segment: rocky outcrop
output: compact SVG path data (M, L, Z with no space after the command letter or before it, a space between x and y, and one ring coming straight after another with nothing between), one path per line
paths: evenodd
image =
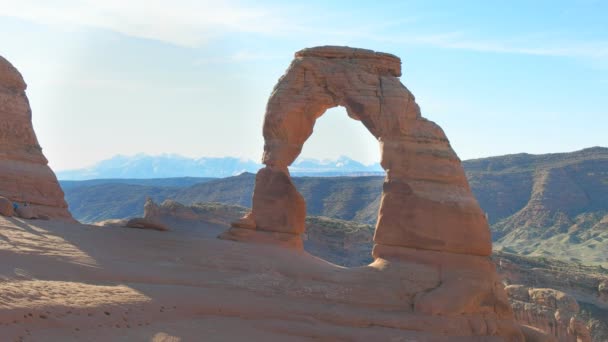
M20 204L28 203L36 215L41 215L53 218L72 219L64 199L64 194L58 183L56 176L48 166L33 129L31 118L31 110L25 93L26 85L20 73L4 58L0 57L0 195Z
M608 279L599 284L598 287L598 294L599 300L605 303L608 303Z
M8 217L10 217L14 215L14 210L13 205L11 201L4 197L0 196L0 215Z
M507 340L521 341L524 337L515 321L505 293L490 259L491 247L490 232L485 216L471 192L460 161L440 126L422 117L413 95L400 81L401 63L399 58L389 54L345 47L324 46L299 51L286 73L276 85L267 105L263 130L265 142L263 160L265 167L257 173L251 211L219 237L232 240L276 243L298 249L302 248L301 237L305 227L305 202L291 180L288 168L301 152L304 143L313 132L315 122L329 107L344 106L350 117L361 122L378 139L382 156L381 164L386 174L374 238L373 265L381 265L377 278L386 280L384 291L395 291L408 302L398 309L438 321L443 326L458 325L457 321L465 318L469 321L460 336L499 336ZM401 279L393 284L389 279Z
M108 219L106 220L100 221L93 223L94 226L105 227L126 227L126 225L129 220L130 219Z
M570 316L574 313L577 321L585 326L594 342L608 341L608 301L602 297L602 284L608 281L608 271L602 267L584 265L579 263L562 261L543 257L528 257L495 251L493 257L504 283L509 286L510 301L515 309L517 317L521 319L524 324L531 324L535 321L540 322L534 326L551 333L561 330L563 334L570 327L561 320L556 319L552 328L551 314L546 313L557 311L546 305L541 306L533 301L528 301L525 293L531 289L551 289L549 293L565 293L566 296L556 296L555 302L568 303L569 309L561 312L559 317ZM515 288L520 288L522 295L515 296L520 300L513 298ZM575 308L581 306L581 311ZM556 324L561 324L559 330ZM570 338L574 338L570 335L564 335ZM586 333L579 333L584 337ZM579 331L583 331L582 327Z
M31 206L21 206L16 208L15 213L16 213L18 217L25 219L37 219L38 217Z
M268 102L263 129L265 141L263 163L267 166L257 173L251 214L242 222L237 222L234 227L247 228L254 226L259 231L285 233L299 235L303 230L305 204L290 179L288 167L299 155L304 143L312 133L316 119L331 107L344 106L351 118L361 121L378 140L382 154L381 164L387 173L384 185L374 242L379 246L394 246L486 256L491 252L490 236L485 217L471 193L460 162L440 127L422 117L413 95L399 80L401 73L401 62L396 56L366 50L341 47L317 47L297 52L294 61L276 86ZM382 248L378 248L376 252L381 254Z
M158 221L144 218L133 218L128 220L125 227L129 228L148 229L152 230L165 231L170 230L167 226Z
M576 300L572 297L563 292L557 290L544 288L531 288L521 285L508 285L506 290L515 313L517 320L523 324L535 327L555 337L558 342L591 342L590 332L582 321L577 318L580 309Z
M144 204L144 218L155 220L168 224L173 224L177 221L185 221L189 227L196 222L206 222L225 226L229 226L231 222L237 219L245 213L247 208L210 202L204 203L198 203L188 206L172 200L165 200L160 206L150 199Z
M166 231L170 230L169 226L161 221L162 218L161 209L152 199L148 197L144 206L144 217L138 217L127 219L110 219L97 222L93 224L102 227L113 227L132 228L153 230L162 231Z

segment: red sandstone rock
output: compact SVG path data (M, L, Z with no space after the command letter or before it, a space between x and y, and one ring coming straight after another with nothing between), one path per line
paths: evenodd
M0 196L0 215L8 217L10 217L14 215L14 211L13 206L11 201L4 197Z
M42 214L37 214L37 219L42 220L49 220L51 219L48 215Z
M170 229L167 226L160 222L154 220L143 218L133 218L126 222L125 227L131 228L148 229L162 231L166 231Z
M591 342L590 333L585 324L576 317L579 311L579 306L577 302L574 298L563 292L557 290L544 288L531 288L521 285L508 285L506 290L517 319L520 323L536 328L555 338L555 341L564 342Z
M253 195L253 206L252 211L255 215L256 229L283 233L300 234L304 232L304 224L306 212L304 199L296 189L290 178L287 168L267 167L260 170L256 177L256 190Z
M387 172L375 237L376 244L486 256L491 252L490 234L485 216L471 193L460 162L440 127L423 118L413 96L398 78L401 74L399 57L367 50L327 46L301 50L283 77L279 80L268 102L263 131L265 140L263 161L267 166L258 173L253 199L252 218L257 229L300 235L303 230L305 204L291 183L287 168L299 155L304 143L312 133L315 122L328 108L339 106L345 107L349 116L362 122L379 141L382 154L381 164ZM251 227L250 220L235 225Z
M393 55L366 50L343 47L324 46L299 51L285 74L280 79L268 101L263 130L265 140L263 162L267 166L258 172L254 189L252 211L231 226L230 230L219 236L224 239L279 244L300 250L305 218L305 203L290 179L288 168L300 153L305 142L313 132L315 122L329 107L344 106L350 117L361 122L378 139L382 154L381 164L387 172L374 239L374 263L369 266L379 271L366 285L373 287L380 278L382 291L371 302L380 307L382 296L398 296L388 304L405 313L436 318L438 326L419 327L423 331L441 331L452 324L463 332L457 336L494 336L498 340L523 341L523 336L515 320L503 287L489 258L491 251L490 231L485 216L471 192L460 161L440 126L422 117L414 97L398 78L401 74L401 61ZM459 323L453 320L465 320L466 327Z
M232 222L231 225L232 227L237 228L249 229L253 230L256 229L256 224L255 219L252 212L249 212L244 216L236 221Z
M153 220L162 221L167 218L192 221L196 221L200 219L199 215L190 207L184 205L178 202L170 200L165 200L161 206L160 206L148 198L144 206L144 218Z
M537 328L525 325L522 325L522 332L524 335L526 342L558 342L558 340L554 337Z
M0 57L0 195L19 203L29 202L36 213L53 218L72 219L64 199L64 194L53 171L47 166L47 161L37 140L31 121L31 110L25 93L26 85L20 73L4 58Z
M19 206L15 211L16 215L21 218L26 219L36 219L37 215L36 214L31 206Z

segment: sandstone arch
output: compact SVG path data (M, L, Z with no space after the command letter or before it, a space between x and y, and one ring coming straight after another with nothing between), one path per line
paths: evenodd
M328 108L343 106L351 118L361 121L378 140L381 148L381 164L387 173L374 238L374 258L400 254L399 247L484 256L491 254L491 239L486 218L472 194L459 159L439 126L421 116L420 109L410 91L400 82L401 62L397 56L368 50L343 47L325 46L301 50L295 54L295 59L275 87L267 106L263 130L265 141L263 162L266 166L257 173L251 213L239 221L222 237L230 239L270 239L301 248L300 234L304 231L305 203L291 181L288 166L298 157L304 143L312 133L315 122Z

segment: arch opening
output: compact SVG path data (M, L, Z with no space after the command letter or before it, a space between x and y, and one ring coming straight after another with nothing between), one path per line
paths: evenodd
M313 132L303 146L302 151L294 163L289 166L290 174L299 176L301 172L298 166L303 160L315 159L321 161L325 160L330 161L334 161L344 157L351 159L365 166L369 166L373 164L378 164L380 160L380 151L377 139L362 125L360 121L354 120L347 115L345 107L338 106L329 109L318 118L314 125ZM343 169L345 172L362 170L362 172L366 170L357 164L349 166L347 165L333 165L339 169ZM372 170L380 172L384 172L379 166Z
M306 214L305 231L302 236L304 250L313 255L340 266L351 267L364 266L372 261L371 253L373 245L373 237L382 189L382 185L386 172L378 165L380 158L378 141L360 122L349 117L344 107L338 106L329 109L316 120L311 136L304 143L301 154L289 168L292 179L297 189L302 195L306 203ZM310 159L324 159L328 161L327 169L311 170L302 172ZM329 168L338 168L339 172L325 173ZM366 164L377 164L376 168L369 168Z
M233 229L220 236L225 239L267 242L303 250L302 235L305 231L306 201L295 186L288 169L300 154L304 144L312 134L316 120L330 108L344 106L349 117L360 121L379 142L381 153L381 166L386 171L374 235L373 258L393 258L410 255L412 250L423 250L471 255L488 256L491 252L491 242L487 221L471 192L461 164L443 131L439 126L421 116L420 109L410 91L400 82L401 62L396 56L366 50L332 46L307 49L297 52L294 61L276 85L268 102L264 121L263 134L265 140L263 162L266 166L258 171L254 190L252 211L240 220L232 224Z
M487 221L471 192L461 164L440 127L422 116L413 96L400 81L400 60L395 56L367 50L342 47L324 46L299 51L285 75L280 79L269 100L265 117L263 133L265 140L263 162L265 166L257 172L251 212L231 226L220 238L248 242L267 243L302 250L306 216L306 202L303 195L297 190L288 169L302 151L303 145L312 134L315 121L329 108L340 105L345 107L350 117L361 121L378 140L381 151L381 166L386 170L374 233L371 265L348 273L352 276L362 270L366 281L377 279L377 283L368 283L371 287L380 286L383 291L374 291L372 296L382 295L390 306L436 316L479 317L493 311L510 319L504 294L500 293L493 265L487 257L491 254L491 242ZM499 326L498 322L486 321L488 325Z

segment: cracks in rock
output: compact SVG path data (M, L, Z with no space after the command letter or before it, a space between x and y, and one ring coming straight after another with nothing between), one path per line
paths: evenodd
M384 87L383 82L381 74L379 77L378 75L379 83L379 87L380 91L379 98L379 116L382 117L383 111L384 93Z
M418 312L416 309L416 305L422 297L426 297L428 295L432 292L440 288L444 284L443 275L443 265L439 264L437 267L438 278L438 282L435 287L428 288L420 292L416 293L413 297L412 303L411 304L411 308L412 312Z
M407 119L407 114L410 107L411 103L413 99L413 97L407 88L405 88L406 91L408 95L407 97L407 101L403 113L405 118L406 117Z
M335 105L339 105L343 102L341 98L332 90L330 88L325 79L326 82L322 85L321 85L327 94L331 97L333 102Z

